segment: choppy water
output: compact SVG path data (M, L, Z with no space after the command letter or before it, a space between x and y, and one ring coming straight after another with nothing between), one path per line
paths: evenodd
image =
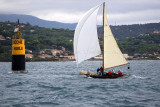
M91 62L87 61L82 64L77 69L75 62L27 62L26 65L27 70L30 72L26 74L19 74L11 73L11 63L5 62L0 62L0 107L8 107L12 106L19 107L122 107L126 106L133 107L160 107L160 61L130 61L131 65L131 71L127 72L127 65L116 69L120 69L130 74L128 77L117 79L98 79L88 78L78 74L81 69L94 71L101 65L101 61L97 61Z

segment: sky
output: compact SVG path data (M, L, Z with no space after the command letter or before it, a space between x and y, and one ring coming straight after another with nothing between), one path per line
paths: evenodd
M114 25L121 25L136 24L140 24L156 22L160 22L160 0L0 0L0 14L22 14L35 16L41 19L52 21L56 21L64 23L77 23L79 19L83 16L85 12L97 5L102 4L104 1L106 4L106 8L109 24ZM102 8L100 8L98 16L98 24L102 24Z

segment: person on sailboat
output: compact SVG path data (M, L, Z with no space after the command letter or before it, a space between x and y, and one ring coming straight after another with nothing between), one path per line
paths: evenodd
M110 72L109 70L108 75L111 76L112 74L111 70Z
M97 70L97 75L102 75L102 73L99 67Z
M114 73L114 70L112 68L111 73Z
M103 71L103 67L101 66L99 75L102 75Z
M121 71L119 69L118 74L120 76L122 76L123 75Z
M100 69L98 67L97 71L97 75L100 75Z
M111 71L111 75L117 75L117 72L116 74L113 68Z
M97 70L97 75L100 70L99 67Z
M102 72L103 71L103 67L101 65L100 71Z

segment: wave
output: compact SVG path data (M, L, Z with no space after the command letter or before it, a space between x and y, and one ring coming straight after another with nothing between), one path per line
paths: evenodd
M146 79L147 77L138 76L136 75L132 75L132 77L140 79Z

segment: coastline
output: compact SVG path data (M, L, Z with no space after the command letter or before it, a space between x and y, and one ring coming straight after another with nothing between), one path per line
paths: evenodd
M25 61L28 62L74 62L76 60L60 60L58 61ZM160 59L130 59L127 61L135 61L148 60L160 60ZM95 60L91 59L93 60L86 60L89 61L103 61L101 60ZM1 62L13 62L11 61L0 61Z

